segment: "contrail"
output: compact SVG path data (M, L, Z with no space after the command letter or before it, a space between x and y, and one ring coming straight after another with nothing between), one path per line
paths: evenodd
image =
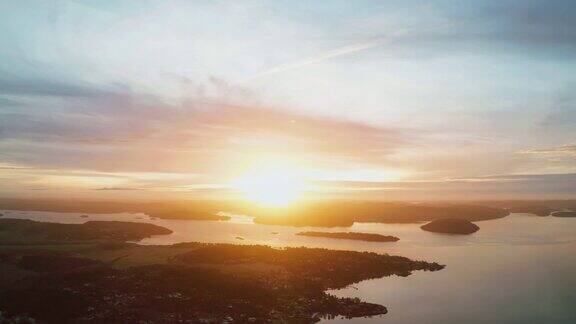
M320 55L293 62L281 64L268 69L235 83L245 83L271 75L297 69L313 64L337 57L362 51L382 45L395 39L400 36L404 35L406 31L404 30L399 30L390 35L365 42L350 45L331 50Z

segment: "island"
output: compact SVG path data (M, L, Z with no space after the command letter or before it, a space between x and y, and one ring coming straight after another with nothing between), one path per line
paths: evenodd
M112 223L95 225L77 224L56 224L4 219L0 227L0 264L3 274L0 278L0 309L5 320L17 319L49 323L184 323L191 319L208 323L313 323L329 317L340 316L351 318L386 314L386 306L364 302L357 298L341 298L328 294L326 290L341 288L364 280L389 276L409 276L415 271L437 271L443 269L444 265L383 254L308 248L275 248L259 245L210 244L194 242L160 246L140 245L119 240L123 238L134 238L132 225L118 224L117 230L111 230ZM49 238L34 245L10 244L10 234L15 232L28 239L36 239L39 233ZM160 232L169 233L168 229L150 227L146 224L132 223L138 226L138 237ZM101 230L95 231L83 229L94 226ZM49 234L56 232L66 234L53 237ZM124 231L131 234L117 234Z
M355 240L373 242L394 242L399 240L399 237L370 233L348 232L325 232L309 231L304 232L300 232L295 235L314 237L320 237L336 239L340 239Z
M576 217L576 211L557 211L552 213L552 216L557 217Z
M458 234L471 234L479 230L479 227L475 224L469 221L461 219L455 219L448 218L444 219L438 219L421 226L422 230L439 233Z

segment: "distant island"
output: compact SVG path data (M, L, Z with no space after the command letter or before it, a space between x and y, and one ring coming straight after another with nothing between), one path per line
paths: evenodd
M576 211L557 211L552 213L552 216L557 217L576 217Z
M471 234L479 230L479 227L475 224L469 221L460 219L452 219L449 218L445 219L438 219L421 226L422 230L439 233L458 234Z
M295 235L314 237L322 237L326 238L339 239L356 240L372 242L394 242L399 240L399 238L394 236L389 236L378 234L369 233L349 232L325 232L309 231L304 232L300 232Z
M338 298L325 292L329 289L342 288L360 281L392 275L407 276L416 270L437 271L443 269L443 265L421 261L414 261L404 257L362 252L304 248L291 248L279 249L263 246L220 244L184 243L165 246L148 246L118 241L170 230L138 223L129 223L89 222L81 225L44 223L7 219L3 219L0 228L0 267L4 273L0 278L0 307L4 320L27 319L31 322L62 323L78 322L85 323L172 323L193 319L204 322L219 323L229 322L250 323L313 323L327 317L342 316L349 318L386 314L387 308L381 305L364 302L357 298ZM15 232L24 238L17 245L4 240ZM36 244L23 247L22 242L39 237L49 237L46 241L36 240Z

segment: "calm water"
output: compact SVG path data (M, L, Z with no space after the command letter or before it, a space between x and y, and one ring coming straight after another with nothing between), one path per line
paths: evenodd
M388 307L389 313L382 317L347 320L342 319L328 320L324 322L387 323L576 323L576 218L539 217L525 214L514 214L502 219L478 222L482 230L470 236L461 236L430 233L420 230L418 224L356 224L349 228L313 229L331 231L360 231L399 236L401 241L389 243L377 243L294 236L296 232L312 229L252 224L251 219L246 217L234 217L232 221L195 221L151 219L141 214L115 214L93 215L82 219L78 213L21 212L11 211L3 217L21 218L66 223L80 223L90 220L116 220L148 222L172 229L174 234L145 239L142 244L168 244L185 241L222 242L249 244L266 244L276 246L298 246L321 247L395 254L446 264L447 268L438 272L416 272L407 278L391 277L365 281L348 288L330 292L339 296L358 297L366 301L383 304Z

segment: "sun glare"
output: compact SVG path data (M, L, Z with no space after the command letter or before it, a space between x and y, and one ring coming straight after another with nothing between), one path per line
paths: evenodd
M232 187L243 193L245 199L265 206L274 207L284 207L301 198L306 186L298 169L285 165L273 163L265 166L260 166L232 183Z

